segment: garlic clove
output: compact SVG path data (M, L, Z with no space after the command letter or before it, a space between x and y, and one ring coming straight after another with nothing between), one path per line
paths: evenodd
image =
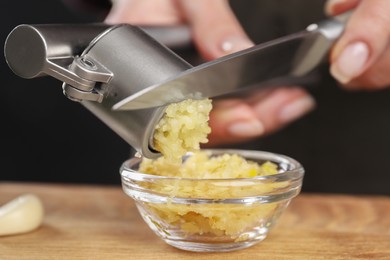
M40 199L36 195L32 194L24 194L12 200L4 205L0 207L0 236L18 234L25 233L33 230L37 228L41 225L43 219L44 211L42 203Z

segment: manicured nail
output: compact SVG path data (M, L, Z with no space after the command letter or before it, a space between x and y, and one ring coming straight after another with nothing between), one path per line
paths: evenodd
M221 51L225 53L226 54L234 53L235 52L246 49L253 46L254 45L251 41L246 38L242 37L230 37L232 38L228 38L222 42L221 47Z
M228 127L228 130L232 135L242 137L253 137L262 135L265 131L264 126L260 121L254 120L250 120L252 121L243 121L234 123Z
M369 57L369 49L367 45L363 42L357 42L347 46L336 60L331 66L330 71L334 78L336 78L339 82L344 84L350 82L354 78L358 76L362 71Z
M315 106L315 102L313 98L309 96L306 96L302 98L294 101L288 104L281 110L279 114L279 118L280 122L285 123L287 123L295 120L299 118L308 112L312 110Z

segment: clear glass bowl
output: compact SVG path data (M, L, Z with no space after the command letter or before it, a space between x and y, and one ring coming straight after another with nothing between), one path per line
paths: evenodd
M230 154L237 154L247 159L261 164L267 161L277 164L279 173L272 175L251 178L229 179L198 179L165 177L141 173L137 171L141 158L132 158L123 163L120 169L123 191L134 200L141 215L150 228L161 238L170 245L183 250L202 252L216 252L237 250L251 246L265 239L269 231L275 224L292 199L300 193L304 174L304 170L300 163L289 157L274 153L259 151L224 149L206 150L211 151L213 155ZM195 188L200 195L193 196Z

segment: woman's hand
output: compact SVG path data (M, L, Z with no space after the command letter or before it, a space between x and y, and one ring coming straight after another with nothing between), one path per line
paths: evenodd
M326 12L330 15L336 15L353 8L355 9L347 25L344 33L334 47L331 54L331 74L345 87L351 89L364 89L371 90L384 88L390 86L390 46L389 42L390 36L390 0L329 0L326 6Z

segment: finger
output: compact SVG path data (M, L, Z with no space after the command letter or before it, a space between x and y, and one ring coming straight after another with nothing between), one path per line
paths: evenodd
M206 145L213 145L225 143L231 143L229 144L245 141L255 137L261 136L264 132L264 126L257 118L252 108L242 100L236 99L230 99L228 100L222 100L214 101L213 108L210 114L210 119L209 123L212 130L209 136L209 143Z
M135 1L127 0L113 0L111 9L105 20L105 22L109 24L126 23L140 25L169 25L182 23L183 20L181 14L178 9L176 4L171 0L158 0L160 1L150 0Z
M270 93L262 100L255 102L252 106L258 120L260 120L263 124L265 129L265 133L270 133L275 131L296 120L315 108L315 100L301 88L297 87L288 87L284 88L280 87Z
M390 1L386 0L362 0L355 10L350 19L342 36L331 51L331 73L341 84L346 84L356 79L366 72L379 61L389 44L390 28L389 30L390 18L388 14L390 9Z
M339 14L343 13L348 10L355 8L359 3L362 0L328 0L325 5L325 13L330 16L338 15Z
M183 13L191 27L193 31L194 40L202 56L207 60L213 59L253 46L253 42L249 39L235 16L226 0L195 0L179 0L178 2L183 11Z
M362 88L370 90L376 90L383 89L390 86L389 67L390 69L390 45L386 50L381 56L378 61L365 72L361 75L344 86L350 89L362 89Z
M214 107L210 116L210 124L212 131L209 137L209 144L213 145L218 144L226 144L247 141L254 138L268 134L277 130L307 113L315 107L315 101L305 91L299 88L287 87L289 88L279 88L265 94L261 92L249 100L244 101L238 99L215 101Z

